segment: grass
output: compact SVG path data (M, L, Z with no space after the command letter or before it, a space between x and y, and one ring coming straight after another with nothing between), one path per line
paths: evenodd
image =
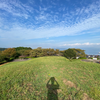
M80 100L84 98L91 98L95 100L100 100L100 64L98 64L91 62L83 62L80 60L76 60L70 61L67 59L63 57L56 56L52 56L50 57L42 57L21 62L14 62L8 63L4 65L0 66L0 100L47 100L45 99L52 100L76 100ZM49 79L51 83L47 83L49 82Z

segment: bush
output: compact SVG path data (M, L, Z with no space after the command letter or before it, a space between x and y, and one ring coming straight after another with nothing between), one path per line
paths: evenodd
M5 57L2 53L0 56L0 64L4 63L5 61L6 63Z
M81 57L78 59L88 59L85 57Z

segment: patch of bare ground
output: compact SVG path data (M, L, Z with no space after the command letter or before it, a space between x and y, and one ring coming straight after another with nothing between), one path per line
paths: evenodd
M63 81L64 84L70 87L72 87L77 88L77 87L73 82L69 81L68 82L65 78Z
M65 68L60 68L60 70L65 70Z
M58 68L53 66L53 69L57 69Z
M29 83L25 86L28 86L26 88L29 92L33 92L34 90L34 89L31 83Z
M73 73L71 70L69 73Z
M63 91L61 89L57 89L57 93L59 93Z
M60 73L63 73L63 71L60 71Z
M32 59L30 58L26 59L15 59L11 62L14 62L25 61Z
M70 81L67 81L67 79L63 79L63 83L68 86L72 88L73 87L78 91L77 94L80 90L81 89L77 87L77 85ZM86 93L83 93L83 97L82 100L93 100L93 99L89 97ZM73 100L71 97L71 93L70 95L69 93L68 100ZM76 94L75 92L74 94ZM73 90L73 92L74 92L74 91Z
M81 100L93 100L93 99L89 97L86 93L83 93L83 99Z

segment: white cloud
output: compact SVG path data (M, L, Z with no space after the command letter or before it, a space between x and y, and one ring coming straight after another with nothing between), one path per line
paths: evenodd
M0 29L0 33L4 33L2 35L0 34L2 37L11 38L20 39L18 38L23 39L31 39L42 38L53 37L66 36L79 35L84 33L85 35L89 30L94 29L94 32L96 27L96 30L100 28L100 14L97 15L91 18L85 20L84 22L76 24L70 27L66 27L60 26L51 27L43 26L40 28L33 29L33 27L31 27L29 28L17 25L13 26L9 31L7 30L8 31ZM8 34L9 34L9 36L5 35Z
M8 0L10 1L5 0L7 1L3 0L4 1L1 0L0 3L0 9L1 9L9 13L10 13L15 16L23 17L27 19L29 17L29 13L27 12L32 12L33 9L27 5L25 5L19 2L20 1L16 1Z
M68 44L64 44L59 46L91 46L96 45L100 45L100 43L92 43L86 42L88 43L80 43Z
M59 12L54 12L46 13L45 10L46 12L49 8L44 7L44 8L40 6L39 8L40 8L38 12L37 10L37 14L34 18L36 19L35 22L31 22L39 25L43 27L40 28L38 27L34 29L33 26L33 24L29 27L31 28L26 28L29 26L25 26L24 23L20 25L19 26L20 22L15 22L13 26L8 30L3 30L1 27L0 32L0 37L3 38L7 38L12 39L10 38L19 39L28 39L45 38L53 37L66 36L71 36L83 34L88 34L89 32L91 33L100 32L99 27L100 29L100 7L98 3L90 5L89 6L88 8L84 7L82 9L78 8L76 10L72 11L71 12L72 15L69 14L71 13L67 13L68 10L61 16L66 17L60 23L59 18ZM29 11L32 15L33 8L28 6L28 5L23 4L20 2L9 0L9 2L4 0L2 0L0 3L0 9L2 9L10 13L15 16L23 17L27 19L30 15L29 16ZM81 15L81 16L76 18L76 23L72 24L74 21L71 20L73 19L75 14L77 15ZM83 17L86 12L88 16L89 17ZM5 22L1 21L3 22L0 22L0 26L1 25ZM94 31L91 31L91 29L94 29ZM53 22L57 22L56 24ZM8 24L8 27L10 25ZM7 26L7 25L5 25L3 26ZM42 23L44 24L39 24ZM9 24L9 20L8 22ZM52 16L51 14L52 13ZM1 34L2 33L4 34Z

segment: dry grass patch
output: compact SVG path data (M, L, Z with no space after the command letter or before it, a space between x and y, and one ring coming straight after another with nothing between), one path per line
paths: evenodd
M92 99L85 93L83 93L83 99L81 100L94 100Z
M68 82L65 78L63 81L64 84L70 87L72 87L77 88L77 87L73 82L69 81Z

